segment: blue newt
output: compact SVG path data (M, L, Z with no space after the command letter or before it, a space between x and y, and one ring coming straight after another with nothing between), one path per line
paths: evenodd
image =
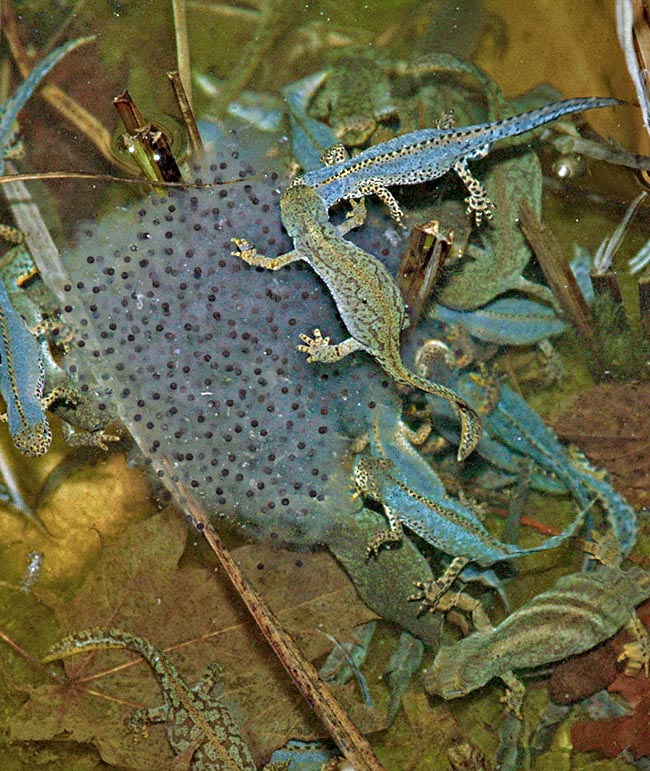
M53 435L43 410L62 395L57 388L45 398L45 372L40 345L21 316L12 305L4 283L0 279L0 391L6 403L7 412L0 416L0 420L8 422L10 434L17 448L27 456L37 457L48 451Z
M378 533L367 546L369 555L376 553L382 544L401 541L403 524L438 549L452 556L453 560L440 578L426 587L421 586L426 605L434 607L468 563L473 562L484 568L494 563L554 548L576 533L582 524L585 513L584 509L559 535L548 538L536 547L524 548L500 541L492 535L471 511L450 498L442 503L413 490L396 474L393 462L387 458L360 457L354 466L354 477L357 487L363 495L382 504L391 529Z
M426 437L409 429L402 421L396 408L378 404L373 411L373 418L369 432L370 446L374 457L387 459L394 464L391 473L416 495L421 495L422 507L420 511L422 518L419 529L413 528L416 533L430 544L435 545L429 536L441 522L429 508L426 501L436 504L458 521L466 521L481 528L482 524L476 508L468 500L463 501L448 494L441 479L415 446L421 444ZM474 564L467 564L457 576L462 583L478 582L497 592L507 610L508 602L502 582L492 569L479 567ZM427 436L431 427L425 425ZM435 536L436 545L440 538Z
M44 410L57 400L71 396L66 389L55 388L45 396L45 374L41 347L21 316L13 306L4 283L0 278L0 393L6 401L6 414L0 415L0 420L8 422L10 434L17 448L26 455L34 457L44 454L50 446L52 435ZM0 174L4 173L5 161L11 150L13 142L13 128L18 114L42 79L60 60L69 51L95 38L88 37L73 40L57 48L39 62L0 109Z
M526 457L534 462L534 488L556 494L569 491L579 507L585 508L596 499L600 502L609 526L620 543L623 555L629 555L637 540L638 514L630 504L614 490L604 474L590 466L582 456L569 453L552 430L524 400L505 384L497 383L484 372L454 372L448 368L444 370L433 367L435 378L459 393L482 417L483 431L477 447L477 453L497 466L512 473L517 458ZM437 401L429 403L432 416L438 419L437 426L447 436L444 419L455 418L446 405ZM415 358L421 367L430 356L426 343ZM548 485L544 484L540 471L548 475ZM491 402L489 409L484 409L487 393ZM434 344L430 349L435 356L438 349Z
M62 343L62 327L53 316L47 317L47 311L53 304L38 277L38 272L30 252L24 243L19 243L0 257L0 279L8 297L9 305L4 305L13 320L20 316L38 343L45 376L44 392L48 394L55 391L57 395L56 403L51 403L51 410L61 419L64 438L68 446L94 446L107 451L109 442L117 441L118 437L106 433L104 429L113 418L109 410L100 410L95 392L78 388L54 358L49 345L53 340ZM37 365L32 352L31 356L35 372ZM55 398L50 398L48 402L54 402ZM31 351L33 346L28 344Z
M346 158L346 152L342 145L337 145L325 153L323 160L326 165L308 172L296 179L293 184L306 185L314 189L324 200L327 208L344 199L357 199L374 193L387 205L393 218L400 223L404 214L387 186L419 183L432 180L454 170L468 189L468 213L474 213L478 225L484 217L491 218L493 206L480 182L473 177L467 165L469 161L485 157L495 141L531 131L562 116L590 109L622 104L618 99L593 97L562 100L543 107L498 121L458 128L446 127L417 130L397 137L369 148L352 158Z

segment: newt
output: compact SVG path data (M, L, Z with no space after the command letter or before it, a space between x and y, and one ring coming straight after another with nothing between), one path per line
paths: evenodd
M492 216L493 205L481 183L473 176L467 162L485 157L496 141L526 133L563 116L591 109L617 105L622 103L619 99L594 97L563 100L501 120L457 128L449 126L446 119L439 128L422 129L407 133L373 146L349 159L343 145L332 146L323 156L324 166L307 172L295 180L294 185L306 185L314 189L323 199L328 209L339 201L362 198L373 193L387 206L394 221L401 222L403 213L397 201L388 189L389 185L417 184L439 178L453 169L468 189L467 213L474 215L477 223Z
M393 277L379 260L341 236L355 225L351 219L336 227L330 223L326 203L315 189L302 184L294 184L285 190L280 201L282 222L294 242L294 250L272 258L261 255L243 239L232 239L239 250L232 253L253 266L276 270L294 261L303 260L309 263L327 285L345 325L351 336L338 344L330 344L330 337L323 337L319 329L315 329L312 338L305 334L299 335L304 344L298 346L298 350L307 353L309 362L334 363L357 350L364 350L373 356L386 373L401 385L413 387L446 400L457 408L461 417L461 439L458 450L459 461L466 458L474 449L481 436L481 423L474 410L452 390L432 382L408 370L402 361L400 351L400 334L409 323L399 289Z
M461 697L481 687L494 677L500 677L512 692L505 700L516 713L520 708L525 688L512 671L538 668L588 650L610 638L624 625L636 639L625 646L618 660L626 662L626 675L637 675L643 668L647 677L650 663L650 637L635 613L635 607L650 597L650 573L635 566L626 571L620 570L620 545L616 544L611 556L593 570L565 575L549 590L534 597L493 628L480 617L473 616L477 630L454 644L440 649L425 680L427 692L442 696L446 700ZM595 559L605 559L599 553L599 543L591 551ZM610 535L604 543L616 540Z
M229 709L222 700L209 696L219 670L216 664L210 665L194 690L187 686L168 656L142 637L114 628L92 628L64 638L50 648L42 661L48 663L88 651L121 648L133 651L141 656L151 668L164 694L164 705L151 709L137 709L124 721L130 730L143 733L147 722L166 722L168 742L177 755L194 750L189 767L194 771L217 769L224 771L255 771L255 766L249 747Z
M421 587L426 606L433 607L469 562L473 562L485 568L495 563L554 548L576 533L584 519L585 511L581 512L560 534L548 538L535 547L525 548L501 541L490 533L470 508L449 496L442 497L433 489L431 497L409 487L397 471L390 458L374 458L365 456L358 459L354 468L354 479L361 494L382 504L390 529L379 533L368 544L368 556L377 552L383 543L400 542L404 525L436 548L454 558L440 578Z
M4 283L0 278L0 393L6 402L6 412L0 415L0 420L8 423L10 434L15 445L24 454L31 457L37 457L47 452L52 440L52 432L44 411L59 399L73 400L75 396L71 389L54 388L45 395L45 371L40 344L19 313L13 306Z

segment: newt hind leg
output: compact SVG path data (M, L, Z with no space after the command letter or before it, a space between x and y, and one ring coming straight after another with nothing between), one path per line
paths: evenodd
M417 582L415 585L419 592L409 597L409 601L421 601L419 612L424 612L428 610L433 611L438 607L442 598L448 591L462 570L470 561L468 557L462 555L454 558L439 578L428 582Z
M467 188L469 195L465 200L467 204L467 213L474 215L477 226L481 224L483 217L490 219L492 218L495 205L490 199L487 192L480 182L473 176L465 160L461 160L456 163L453 168ZM483 156L476 154L477 158Z

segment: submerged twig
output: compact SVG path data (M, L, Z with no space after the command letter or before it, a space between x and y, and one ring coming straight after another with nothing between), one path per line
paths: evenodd
M178 72L174 71L166 73L171 82L179 109L185 126L191 151L192 161L195 164L200 164L204 156L204 147L196 121L195 116L183 83Z
M638 285L639 308L640 318L640 322L643 335L646 340L650 340L650 277L646 277L639 280Z
M186 3L185 0L172 0L178 72L191 111L193 102L192 97L191 63L187 25Z
M0 175L0 185L6 185L18 181L50 181L64 179L77 179L95 181L116 182L133 185L144 185L153 186L149 179L119 177L114 175L89 172L61 172L48 172L18 173L6 175ZM241 177L215 182L157 182L155 186L169 188L190 188L195 189L214 188L239 184L248 184L257 176Z
M241 571L211 524L207 513L181 482L177 481L174 485L182 503L196 523L271 647L305 699L324 724L341 751L356 771L384 771L383 767L365 738L352 722L328 688L322 681L313 665L305 658L293 639L282 627L277 618L264 602ZM174 471L168 461L161 459L166 472L166 479L171 481Z
M563 254L555 238L548 228L541 222L532 207L523 199L519 208L520 225L535 254L553 294L563 313L580 332L593 352L597 356L591 311Z

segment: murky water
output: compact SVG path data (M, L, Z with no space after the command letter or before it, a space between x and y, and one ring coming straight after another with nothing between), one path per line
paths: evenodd
M280 217L280 196L301 168L318 167L321 152L340 140L353 152L433 125L452 109L457 127L501 119L566 97L607 96L636 101L617 37L614 10L594 1L568 5L473 2L186 4L186 81L204 145L200 171L166 72L177 68L175 28L182 43L184 24L169 3L14 3L15 28L9 16L5 95L21 82L10 65L23 44L44 54L76 36L96 35L98 39L66 55L19 115L24 154L9 172L87 172L98 176L29 182L29 191L59 250L48 250L35 220L7 207L2 220L22 227L40 275L30 272L29 250L9 246L0 268L12 304L3 323L11 333L51 318L59 329L32 355L9 334L0 350L0 391L7 400L36 397L22 377L12 391L12 353L46 370L46 386L76 389L47 413L55 441L42 457L24 457L4 429L0 458L7 491L0 520L0 644L2 648L0 769L169 768L260 767L290 740L313 742L327 735L269 648L191 517L209 515L245 573L311 662L330 671L331 691L366 735L384 768L642 768L647 754L646 599L647 534L642 515L648 503L646 418L648 350L636 276L629 275L626 262L647 241L648 217L642 201L606 276L591 285L588 261L623 218L641 185L626 153L648 152L642 122L631 104L592 110L505 142L468 165L495 205L493 219L479 224L465 213L467 189L454 171L425 184L389 186L405 215L403 228L390 217L386 201L368 195L366 223L344 236L301 210L313 240L293 244L339 265L339 252L374 255L397 277L409 311L425 306L400 337L405 368L452 390L483 422L483 438L466 461L456 461L461 428L451 401L396 385L382 354L402 306L393 281L373 270L386 305L367 322L360 295L345 309L382 345L330 362L311 362L296 348L319 329L337 345L349 335L339 314L348 289L328 288L304 260L270 271L245 264L231 239L244 239L269 258L293 248ZM186 186L130 184L123 179L151 175L160 155L156 129L166 136ZM126 88L150 129L125 135L111 100ZM133 710L159 705L164 694L168 715L136 739L123 725ZM318 768L337 751L328 744L292 747L291 768ZM89 112L74 125L45 101L55 84ZM575 256L576 288L549 297L555 271ZM408 239L414 226L437 221L442 232L437 248ZM217 661L222 685L200 697L187 690ZM39 663L50 647L67 634L70 658ZM444 262L426 299L424 261ZM452 587L439 597L425 587L444 574ZM344 224L349 202L331 207L331 223ZM91 447L70 447L63 438L72 427ZM252 759L222 759L247 741ZM147 642L168 654L174 679ZM409 281L399 266L410 248ZM568 267L558 284L573 282Z

